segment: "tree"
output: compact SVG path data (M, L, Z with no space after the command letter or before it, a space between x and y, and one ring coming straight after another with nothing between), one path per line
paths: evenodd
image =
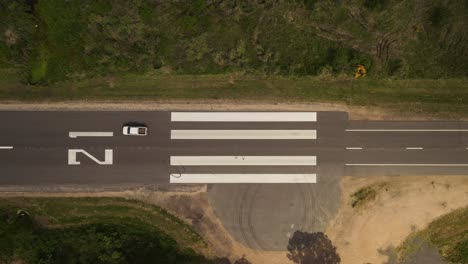
M336 248L325 234L321 232L311 233L296 231L289 241L287 248L289 252L286 256L295 263L306 264L336 264L340 263L341 259L336 251Z

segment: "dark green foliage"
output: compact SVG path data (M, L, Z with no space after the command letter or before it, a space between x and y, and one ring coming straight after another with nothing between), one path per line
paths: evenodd
M24 65L28 59L29 51L32 45L32 35L34 34L36 21L29 6L23 1L0 0L0 67Z
M379 10L379 11L384 9L386 5L388 0L364 0L364 6L369 9L374 10Z
M464 240L466 241L458 242L454 249L454 251L457 253L448 258L451 262L456 263L468 263L468 240Z
M133 264L156 263L176 264L181 263L202 264L211 263L210 261L192 251L180 252L174 239L154 227L128 222L91 223L64 228L48 228L41 226L27 213L16 212L13 207L1 207L0 212L0 263L11 261L15 259L21 259L28 263L55 264L81 263L85 264L112 263L129 263Z
M313 264L317 263L324 264L339 264L341 261L341 259L336 251L336 247L332 243L330 239L325 234L321 232L311 233L296 231L290 239L288 243L287 249L289 252L287 255L288 258L295 263L308 264Z
M324 1L311 0L277 1L185 0L181 1L125 0L40 0L36 6L34 17L30 8L21 1L0 0L0 66L14 64L27 67L28 82L43 84L68 79L83 79L88 77L114 75L125 73L142 73L162 68L174 73L189 74L214 74L230 72L245 72L290 75L317 75L325 69L335 75L341 73L352 74L354 63L365 63L369 75L420 78L459 77L468 75L468 36L466 20L467 5L465 0L444 1L372 0L349 2L336 0ZM11 40L17 38L15 44L11 46Z
M387 64L387 73L389 76L393 76L397 74L399 70L403 67L403 63L401 59L395 58L393 58L389 60Z
M449 9L446 7L441 5L433 8L430 13L430 17L429 19L431 23L432 26L436 27L440 27L446 24L450 21L450 17L451 15Z
M318 0L303 0L304 2L305 7L310 10L313 10L317 1Z

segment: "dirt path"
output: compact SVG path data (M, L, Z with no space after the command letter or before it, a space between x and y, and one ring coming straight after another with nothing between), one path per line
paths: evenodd
M349 106L343 104L329 103L277 103L256 101L214 100L196 100L192 101L178 100L150 101L117 101L80 101L44 102L33 102L29 103L13 101L6 101L0 102L0 111L11 110L34 111L113 111L117 110L126 111L165 111L178 110L231 111L247 111L251 110L262 111L345 111L349 113L350 119L357 120L437 120L436 117L425 114L420 114L404 113L388 109L375 107Z

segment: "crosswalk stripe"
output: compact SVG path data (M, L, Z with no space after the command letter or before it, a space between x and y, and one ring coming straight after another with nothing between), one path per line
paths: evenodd
M212 183L316 183L316 174L171 174L170 183L201 183L205 184Z
M316 139L317 135L316 130L171 130L171 139L297 139Z
M316 156L170 156L170 162L171 166L316 166Z
M171 122L317 122L317 112L171 112Z

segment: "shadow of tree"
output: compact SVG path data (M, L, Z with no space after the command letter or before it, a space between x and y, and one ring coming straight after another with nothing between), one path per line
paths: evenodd
M322 232L310 233L300 231L296 231L290 239L287 248L289 252L287 255L288 259L289 259L295 263L308 264L337 264L341 262L341 259L336 251L336 247L332 244L331 240Z

